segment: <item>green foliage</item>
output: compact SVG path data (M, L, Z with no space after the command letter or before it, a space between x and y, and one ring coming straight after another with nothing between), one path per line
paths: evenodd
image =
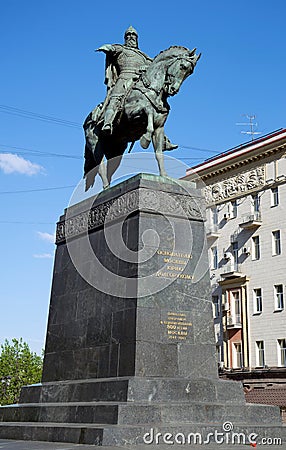
M14 338L11 343L7 339L0 347L0 405L4 405L18 403L20 394L21 387L28 384L32 384L40 382L42 372L43 358L35 353L31 351L27 343L23 342L22 338L18 339Z

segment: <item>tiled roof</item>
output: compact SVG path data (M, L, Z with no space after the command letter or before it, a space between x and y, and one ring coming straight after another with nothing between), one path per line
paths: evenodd
M257 389L253 388L245 392L246 403L255 403L273 405L284 407L286 407L286 385L285 387L273 388L259 388Z

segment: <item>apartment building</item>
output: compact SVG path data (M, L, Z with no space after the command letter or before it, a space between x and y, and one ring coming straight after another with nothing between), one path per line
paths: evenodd
M241 379L249 389L256 387L277 385L286 383L286 129L282 129L264 137L230 150L189 169L184 179L195 180L204 192L207 209L206 234L208 246L218 361L222 373L226 374L230 377ZM247 378L250 383L248 387Z

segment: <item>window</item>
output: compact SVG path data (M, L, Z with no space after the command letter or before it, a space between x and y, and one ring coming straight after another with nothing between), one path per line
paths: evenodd
M218 250L216 246L211 248L212 254L212 269L217 269L218 267Z
M237 216L237 200L235 200L231 201L231 203L230 214L232 218L236 218Z
M212 298L213 306L213 310L214 316L215 318L219 317L220 310L219 303L219 296L213 296Z
M253 196L253 206L254 214L256 214L260 212L260 198L258 194L257 194Z
M278 342L278 366L282 367L286 367L286 339L279 339Z
M279 196L278 187L275 187L271 189L271 206L274 207L278 205L279 203Z
M232 251L234 258L234 262L237 266L238 262L238 242L236 241L232 243Z
M211 209L211 213L212 217L211 216L212 224L214 225L218 225L218 211L216 206Z
M253 294L254 308L253 307L254 313L261 313L262 311L262 290L261 288L257 288L253 290Z
M233 368L240 368L243 366L242 355L242 346L240 342L238 343L234 343L233 346L233 351L234 349L233 356L234 356L233 361Z
M257 260L260 259L260 241L259 236L254 236L252 239L252 250L253 260Z
M256 363L257 367L264 367L265 365L265 358L264 345L264 341L256 341Z
M219 323L215 323L214 325L215 337L216 344L218 345L221 339L220 332L220 325Z
M272 254L273 256L282 254L281 253L281 243L280 234L280 230L277 230L272 232Z
M231 291L231 315L232 321L236 324L240 324L241 322L241 308L240 291L238 290L236 291Z
M281 284L274 286L275 304L275 310L283 310L284 308L283 288L283 285Z
M221 350L220 346L216 346L216 353L217 361L220 365L221 359Z

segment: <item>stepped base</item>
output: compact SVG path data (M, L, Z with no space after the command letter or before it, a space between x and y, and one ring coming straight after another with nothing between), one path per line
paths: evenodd
M170 433L174 436L181 432L186 438L191 433L198 433L206 440L208 433L223 432L222 425L227 422L233 423L233 433L257 433L260 438L265 437L286 439L286 428L280 425L279 409L271 406L246 404L240 383L235 382L202 378L198 380L153 378L126 377L124 378L84 380L47 383L23 388L19 405L0 407L0 438L12 439L112 446L123 446L144 444L143 436L150 432L149 439L158 439L159 444L164 444L162 436L156 438L157 433Z
M202 378L195 379L175 378L164 378L123 377L119 378L112 378L64 381L60 382L51 382L23 387L21 393L19 404L28 403L83 402L135 402L144 401L153 402L176 401L185 402L196 401L232 403L244 404L245 400L241 383L233 381L216 379Z
M170 424L179 422L196 424L200 422L209 423L222 423L226 420L234 422L237 421L249 423L270 424L277 425L280 417L278 408L270 406L254 405L227 405L216 403L202 403L197 402L186 405L172 402L154 405L146 403L134 404L127 403L119 404L97 404L92 403L88 404L81 403L61 404L63 403L42 405L28 404L11 406L3 408L2 413L2 420L5 422L31 422L48 423L46 422L77 424L86 423L95 424L100 423L126 425L137 425L159 423Z
M261 442L262 438L271 439L275 442L286 442L286 427L263 425L256 424L252 425L248 425L239 423L235 424L233 431L229 432L224 432L221 423L209 425L205 424L173 424L169 426L157 424L136 426L127 425L125 426L120 425L106 426L107 425L79 424L39 423L19 423L7 423L0 426L0 440L5 434L5 439L40 441L83 444L90 444L95 446L120 447L125 447L141 445L147 448L151 445L171 445L164 442L164 438L170 440L176 444L182 444L184 439L192 444L199 444L216 443L215 439L216 433L220 433L219 438L221 443L236 444L249 444L249 439L253 440L253 433L258 435L257 442Z

